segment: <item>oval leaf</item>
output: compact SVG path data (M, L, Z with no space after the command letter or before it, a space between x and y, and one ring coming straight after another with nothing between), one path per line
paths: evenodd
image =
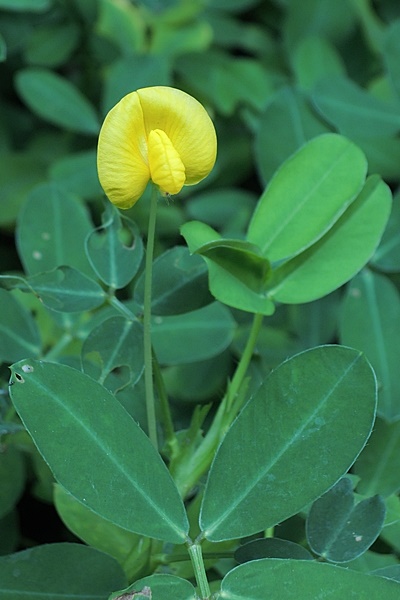
M0 318L0 361L9 363L19 360L28 355L37 357L41 351L41 342L39 332L35 321L32 316L16 299L9 291L0 289L0 301L1 305Z
M98 117L93 107L86 98L71 82L50 70L38 68L27 68L19 71L16 76L16 85L19 95L32 111L43 119L64 128L86 134L97 134L100 126Z
M318 240L335 222L356 197L364 183L367 170L367 162L363 153L355 144L337 134L326 134L317 137L307 143L281 166L262 195L249 226L247 239L258 246L264 255L271 261L278 261L297 254Z
M73 598L77 600L104 600L114 590L126 584L126 580L122 569L114 559L99 551L81 544L69 543L56 543L39 546L0 558L0 595L3 600L14 600L21 598L43 600L50 598Z
M263 558L289 558L301 560L312 560L313 558L309 551L302 546L291 541L277 538L259 538L251 541L240 546L234 553L234 557L237 562L242 563Z
M263 559L243 564L230 571L223 580L221 586L221 596L226 600L266 600L306 600L328 598L332 600L340 600L353 598L359 600L368 600L382 598L386 600L398 600L400 592L400 584L391 580L327 564L310 561L301 561L282 559Z
M322 238L302 253L278 267L267 285L270 298L284 303L303 303L318 299L338 288L349 280L366 264L378 245L389 217L391 206L391 193L389 187L376 175L369 178L360 194L342 216Z
M363 500L355 505L352 484L349 478L343 478L332 488L313 503L307 519L307 540L312 550L325 559L332 562L343 563L354 560L363 554L372 544L376 540L382 529L385 517L385 503L379 495Z
M324 492L347 471L365 444L370 434L375 415L376 395L376 381L371 367L358 351L339 346L323 346L299 354L282 364L269 376L232 424L218 450L210 471L204 495L200 519L202 533L208 540L217 541L246 536L273 526L297 512Z
M153 600L197 600L198 598L194 587L190 582L174 575L168 574L155 574L136 581L134 584L123 590L112 595L109 600L145 600L146 598Z
M11 396L16 409L42 455L51 468L57 481L82 503L106 519L130 531L175 543L183 543L186 539L188 524L185 510L177 489L163 461L145 434L110 392L88 376L68 366L37 361L21 361L11 367Z

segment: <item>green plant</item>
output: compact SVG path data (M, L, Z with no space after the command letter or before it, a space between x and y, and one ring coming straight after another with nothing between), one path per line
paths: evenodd
M158 69L144 85L182 83L214 112L220 152L216 167L199 192L185 187L177 200L159 200L151 183L140 200L127 214L104 202L95 179L93 138L99 130L99 116L50 64L17 70L16 87L28 106L32 148L8 163L42 182L16 201L16 191L4 195L3 229L15 229L20 267L14 258L0 277L2 362L11 365L10 401L2 402L1 518L0 598L35 597L206 599L315 598L326 592L333 598L398 598L399 521L397 347L400 316L398 289L398 205L386 183L374 171L393 181L399 176L394 160L382 158L382 148L397 148L398 109L382 82L372 93L340 80L330 85L310 58L317 47L325 65L340 71L339 42L352 37L335 2L335 22L322 22L319 38L300 39L308 25L299 22L298 3L235 2L236 10L251 10L285 32L297 83L287 88L284 69L265 67L273 51L236 61L207 37L210 28L224 22L225 42L238 27L248 52L252 45L246 27L220 0L207 7L177 1L158 13L155 3L87 2L31 3L64 31L72 38L97 14L96 31L90 38L108 66L103 109L131 89L113 88L134 65ZM36 494L52 503L66 526L65 540L12 553L16 528L12 510L29 476ZM352 22L362 26L375 57L383 53L395 83L395 23L384 27L367 2L349 2ZM156 414L149 408L149 388L143 378L145 360L143 314L149 320L149 277L152 284L151 323ZM268 182L259 195L230 186L250 173L245 161L251 138L261 181ZM51 40L50 28L44 21L22 52L27 62L38 56L41 39ZM75 129L75 134L49 129L42 146L37 117ZM154 263L145 222L154 223L158 205ZM243 73L254 88L226 86L226 79ZM315 1L301 7L310 18L319 12ZM41 106L45 90L54 101L44 112ZM36 159L49 170L47 178L32 166ZM266 27L250 30L267 44ZM207 75L200 59L200 49L209 56ZM299 138L290 137L300 123L307 124ZM273 132L282 114L286 129ZM32 22L22 14L15 27ZM58 64L72 66L67 52ZM47 156L54 146L62 156ZM148 249L145 263L143 237Z

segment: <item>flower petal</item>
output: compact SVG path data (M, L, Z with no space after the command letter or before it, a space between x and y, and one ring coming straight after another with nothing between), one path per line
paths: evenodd
M217 142L214 126L208 114L204 108L196 99L182 91L171 87L156 86L141 89L137 91L142 109L146 133L149 137L150 131L159 129L165 132L184 164L186 175L185 186L197 183L207 176L213 167L216 159Z
M161 192L168 193L173 195L180 192L185 182L185 168L178 153L172 144L166 133L162 130L157 129L150 131L148 138L148 156L151 178L154 183L159 186Z
M150 172L148 164L146 135L141 104L137 92L132 92L126 96L107 114L99 135L97 161L99 180L106 194L112 203L121 208L126 209L134 205L143 193L150 178Z

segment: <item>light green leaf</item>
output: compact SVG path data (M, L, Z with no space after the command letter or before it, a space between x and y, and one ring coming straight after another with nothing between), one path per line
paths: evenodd
M293 54L292 61L298 82L304 89L311 89L320 78L328 76L345 75L345 67L339 54L331 43L326 38L313 35L309 35L300 41Z
M154 317L152 324L152 340L156 355L159 362L166 365L186 364L208 359L219 354L225 350L233 340L236 324L229 310L220 304L215 302L200 309L177 316Z
M336 485L314 502L308 515L306 524L307 540L312 550L326 560L338 563L346 563L359 557L369 548L379 535L384 523L386 509L383 499L379 496L365 499L354 505L354 497L351 480L346 477L338 481Z
M39 356L41 349L41 342L38 329L35 321L32 316L15 298L9 291L0 289L0 302L1 306L0 317L0 362L13 362L21 359L27 356Z
M82 544L68 543L57 543L38 546L0 558L0 596L2 600L19 600L23 598L27 600L43 600L61 598L79 600L104 600L114 589L126 585L126 580L122 569L114 559L103 553Z
M383 577L378 577L331 565L310 561L300 561L284 559L263 559L243 564L230 571L223 580L221 586L221 594L224 600L290 600L307 600L323 598L334 600L352 599L357 600L368 600L382 598L386 600L398 600L400 592L400 584Z
M298 254L322 237L327 232L356 197L364 183L367 170L367 163L365 157L359 148L348 140L335 134L328 134L316 137L306 144L280 167L261 197L249 226L247 239L258 246L269 260L276 261Z
M35 187L29 195L19 215L16 233L18 251L25 270L28 274L33 275L59 267L67 265L75 268L88 275L93 275L93 271L84 253L84 240L93 227L85 206L74 196L67 192L57 185L52 183L46 183Z
M218 450L210 471L204 495L200 519L201 528L206 539L217 541L247 536L277 524L300 510L332 486L348 469L354 461L369 437L375 416L376 400L376 383L371 367L360 353L348 348L337 346L322 346L299 354L282 364L268 377L232 424Z
M100 126L99 120L93 107L87 99L70 81L49 70L38 68L26 68L16 73L16 88L22 99L33 112L43 119L63 128L85 134L97 134Z
M400 381L398 375L400 355L399 343L400 333L400 295L395 285L386 277L365 269L358 277L353 280L348 290L343 306L340 321L340 333L342 343L352 346L364 352L375 370L378 381L378 414L389 421L397 420L400 415Z
M208 266L210 291L218 301L242 310L271 315L274 311L274 305L266 296L262 288L269 266L268 261L259 255L258 249L253 245L240 240L224 240L217 232L207 225L196 221L192 221L182 226L181 232L189 247L190 253L201 253Z
M302 253L278 267L267 285L269 298L286 303L298 303L307 302L320 298L336 289L348 281L366 264L378 245L389 217L391 206L391 193L389 188L377 175L368 178L366 184L357 198L327 233L313 245Z
M90 509L119 526L130 531L174 543L184 543L188 532L187 516L178 491L162 459L146 435L110 392L85 374L65 365L30 360L17 363L11 367L12 375L11 397L17 411L43 457L49 465L57 481L71 494Z

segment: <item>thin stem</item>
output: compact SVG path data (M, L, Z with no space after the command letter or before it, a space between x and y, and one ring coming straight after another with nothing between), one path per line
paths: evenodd
M152 290L152 273L154 246L158 193L158 189L153 185L151 194L146 251L145 268L144 297L143 328L144 326L144 372L147 421L149 437L155 447L158 448L155 407L153 380L153 363L152 352L151 329L151 312Z
M171 469L177 486L184 498L209 467L219 444L242 406L246 396L240 392L256 343L262 325L263 315L255 313L253 322L245 348L228 389L215 415L210 428L199 446L181 462Z
M161 415L160 415L165 435L166 442L172 457L179 452L179 445L175 431L169 404L167 395L160 367L156 357L153 352L153 359L154 381L156 387L159 400L160 410Z
M188 547L188 550L193 567L196 580L200 593L200 597L204 600L209 600L211 593L208 582L204 562L203 560L201 546L197 544L193 544Z
M121 301L117 299L114 295L110 295L108 301L111 306L112 306L130 321L134 321L137 320L134 314L130 309L125 306Z

